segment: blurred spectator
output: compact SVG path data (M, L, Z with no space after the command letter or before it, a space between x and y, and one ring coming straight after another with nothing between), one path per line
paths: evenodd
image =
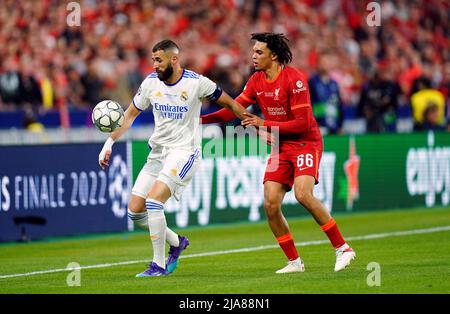
M447 100L448 101L449 100L450 90L450 60L448 60L445 65L442 79L441 83L439 85L438 89L444 96Z
M419 77L415 79L412 85L411 94L411 95L422 89L427 88L431 88L433 84L432 81L432 68L431 64L425 62L425 63L422 64L421 69L421 73Z
M399 98L401 94L401 90L398 84L391 80L391 70L384 64L380 64L377 69L374 75L363 88L358 108L361 115L366 119L368 132L374 132L395 131L396 121L396 113L399 103Z
M419 90L411 96L411 102L413 113L414 121L416 128L422 128L422 124L428 125L430 127L436 125L444 127L446 123L445 118L445 100L443 94L439 91L431 88L425 84L420 83L418 86ZM424 121L424 118L432 119L429 121Z
M418 131L426 131L431 130L435 131L440 130L445 130L445 126L442 123L442 118L440 115L440 111L439 106L435 103L431 101L429 101L423 113L423 117L421 122L416 123L415 127L414 129Z
M42 97L40 87L37 81L34 76L26 73L27 72L22 72L20 78L20 104L25 105L29 105L38 106L42 104Z
M439 89L448 103L450 48L450 2L446 0L382 0L382 27L370 27L365 23L368 12L366 8L367 1L353 0L288 0L282 1L266 0L244 1L216 0L141 0L79 1L82 13L80 26L67 26L66 19L68 13L65 1L1 0L0 6L0 111L19 109L26 103L40 109L89 109L104 98L112 98L127 106L141 81L152 71L150 55L153 44L164 38L174 39L183 49L183 65L202 74L215 74L224 90L237 95L250 74L251 53L250 33L267 31L284 32L289 39L294 58L292 65L309 74L322 72L319 51L330 51L335 63L327 74L331 79L328 83L313 77L312 85L327 86L334 80L339 88L340 107L349 108L359 106L367 119L368 131L394 130L396 101L399 96L409 97L417 91L420 81L429 80L432 88ZM332 104L322 124L334 132L339 131L342 114L337 114ZM377 67L380 62L390 71L388 79L380 79ZM205 110L214 110L214 105L206 104ZM325 101L313 99L316 104Z
M81 77L78 71L71 66L67 71L68 83L68 87L69 91L67 98L67 103L70 108L85 109L87 107L86 104L82 98L86 94L85 89L81 81Z
M87 71L81 78L81 82L83 86L85 92L82 99L93 108L97 103L101 101L101 90L103 85L102 82L97 75L94 68L93 64L89 64Z
M7 109L12 109L14 105L18 105L21 101L20 88L20 74L18 70L17 65L13 61L11 57L10 59L6 60L5 70L0 76L0 95L4 104Z
M443 76L441 83L439 85L438 89L444 96L446 100L446 114L447 126L447 130L450 131L450 102L449 98L450 90L450 60L445 63L445 64Z
M23 123L24 128L30 132L35 133L42 133L45 129L44 125L37 120L33 111L29 109L25 109L25 115Z
M44 110L51 109L54 105L54 94L52 82L50 73L51 69L52 68L45 68L41 66L40 68L36 70L37 72L37 78L39 82L41 94L42 96L42 105Z
M127 63L127 76L128 88L131 93L135 93L138 89L143 80L144 80L145 76L143 76L139 68L139 59L137 55L133 53L133 54L128 55L126 59Z
M337 82L331 78L329 73L332 69L332 55L329 53L323 53L318 60L317 73L312 76L309 81L309 86L314 115L322 131L333 134L340 133L341 131L343 116L341 99Z

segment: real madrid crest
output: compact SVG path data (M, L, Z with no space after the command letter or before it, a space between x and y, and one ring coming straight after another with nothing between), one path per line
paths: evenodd
M186 91L183 91L181 94L180 99L183 101L187 101L188 99L188 95Z

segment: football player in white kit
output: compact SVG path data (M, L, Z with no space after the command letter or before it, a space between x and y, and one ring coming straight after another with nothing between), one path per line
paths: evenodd
M155 45L152 50L152 58L155 71L144 80L125 113L123 125L112 133L105 143L99 155L99 164L104 169L108 164L114 142L128 130L139 113L151 106L155 122L154 131L148 142L151 149L146 163L140 172L132 189L132 193L128 206L128 215L137 227L149 230L153 248L153 259L148 269L136 276L141 277L168 275L177 267L179 254L189 245L189 240L168 228L164 212L164 204L172 196L179 200L185 187L191 180L199 165L201 157L200 112L203 98L207 98L232 111L240 118L244 118L245 109L206 77L182 68L179 62L179 48L173 41L163 40ZM165 260L165 244L166 240L170 247L167 262Z

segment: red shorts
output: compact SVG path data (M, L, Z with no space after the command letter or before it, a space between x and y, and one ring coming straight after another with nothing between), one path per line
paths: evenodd
M279 153L275 153L271 154L268 161L264 178L264 183L267 181L274 181L282 184L289 185L289 190L293 187L294 180L297 176L308 175L315 178L315 184L318 184L320 162L323 150L321 147L313 143L302 142L304 143L298 143L281 146Z

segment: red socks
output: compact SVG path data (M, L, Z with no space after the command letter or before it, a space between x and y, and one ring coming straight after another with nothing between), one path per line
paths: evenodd
M292 261L298 258L299 256L292 237L290 233L288 233L284 235L276 238L280 246L289 260L290 261Z
M340 232L335 220L332 217L326 224L321 226L321 228L326 234L334 248L336 249L342 246L346 243ZM298 258L299 256L293 239L291 233L288 233L284 235L276 238L281 248L289 260L292 261Z
M336 249L340 247L346 243L342 236L334 219L332 217L325 225L321 226L321 228L326 234L334 248Z

